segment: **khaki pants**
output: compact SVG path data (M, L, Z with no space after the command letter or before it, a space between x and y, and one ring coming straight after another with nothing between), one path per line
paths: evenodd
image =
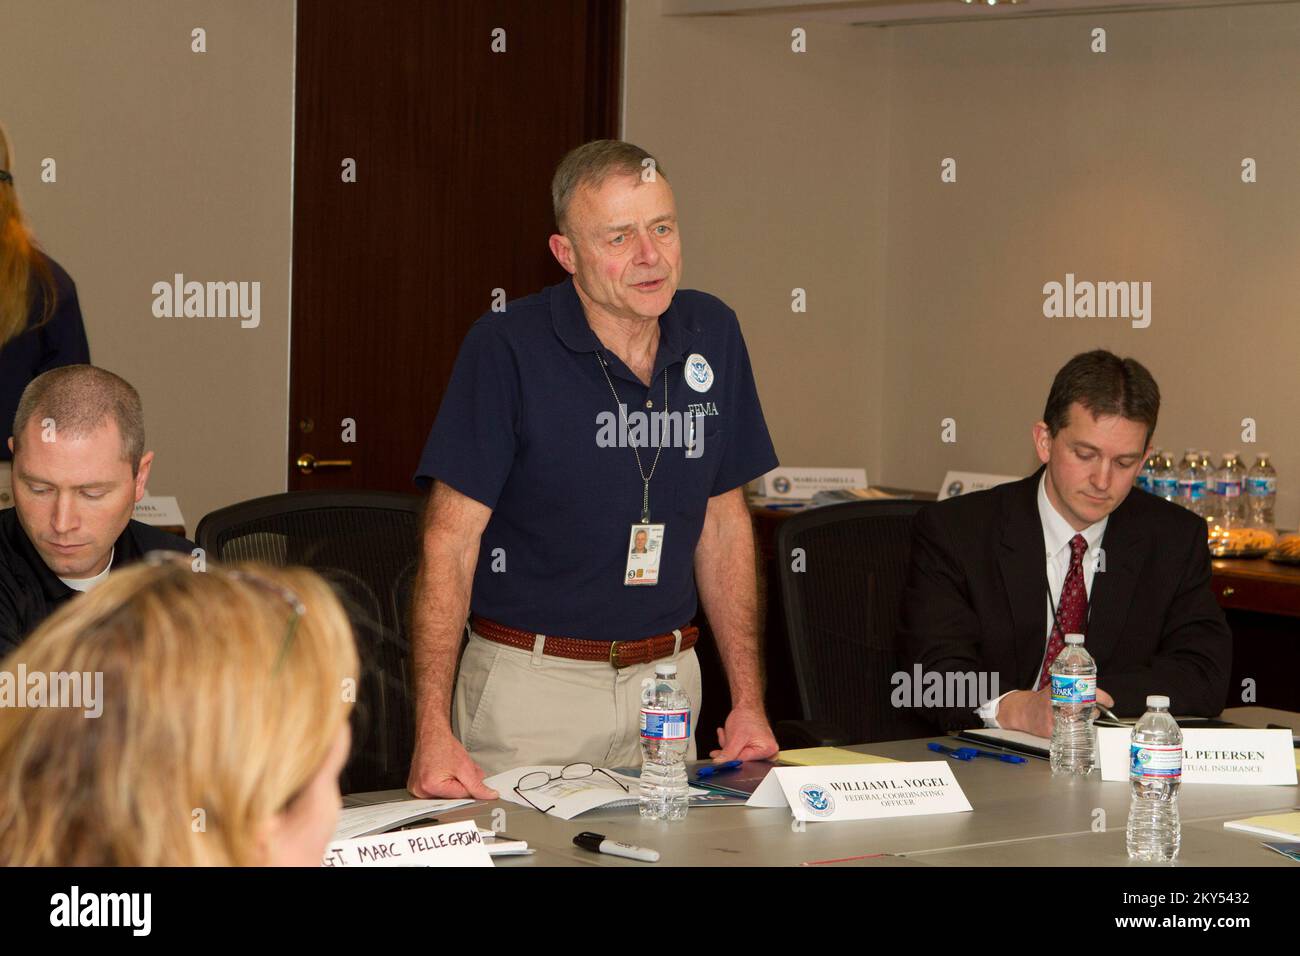
M639 767L642 761L639 732L641 682L645 677L653 677L655 662L616 669L607 663L570 660L542 655L539 646L532 652L491 642L472 631L459 666L452 711L453 731L487 776L524 766L588 762L597 767ZM691 737L686 759L695 760L694 731L701 701L701 676L694 648L663 660L677 663L679 679L692 704Z

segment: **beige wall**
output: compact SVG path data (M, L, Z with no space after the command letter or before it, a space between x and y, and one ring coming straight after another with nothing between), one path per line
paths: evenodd
M76 281L94 362L117 372L136 385L144 399L149 445L158 453L149 492L178 497L191 532L205 512L237 500L284 490L288 365L294 5L291 0L133 0L129 4L60 0L4 0L0 5L0 107L16 148L15 184L39 238ZM236 319L154 318L152 284L180 272L189 280L261 281L261 326L244 329ZM57 160L58 183L39 182L44 157ZM207 31L207 53L191 53L191 29Z
M1022 474L1035 467L1028 436L1056 369L1077 351L1100 346L1136 356L1150 367L1165 393L1157 444L1272 452L1282 478L1278 521L1294 527L1300 515L1296 356L1300 353L1300 189L1295 117L1300 106L1300 6L1295 4L1011 20L998 23L851 29L786 18L660 18L657 3L630 0L626 116L627 136L661 152L687 213L708 221L686 226L690 268L687 283L723 294L742 316L778 453L789 464L866 465L871 481L936 489L948 468ZM1152 323L1142 330L1121 319L1045 319L1042 286L1069 273L1095 281L1151 281ZM818 308L798 322L783 300L792 285L807 285ZM794 23L809 28L809 50L801 60L785 52ZM958 183L941 184L938 164L950 155L958 160ZM1249 155L1259 163L1259 183L1242 184L1239 163ZM1090 30L1105 27L1109 53L1090 53ZM1258 444L1242 444L1240 421L1258 420ZM940 421L957 420L957 443L941 442Z
M790 52L792 19L662 18L654 0L632 0L627 4L624 136L658 155L675 190L685 251L683 285L717 294L736 310L745 334L772 438L784 463L866 467L873 482L881 471L883 360L881 314L884 289L880 246L884 194L876 182L887 157L878 130L886 125L888 104L877 53L883 35L839 26L820 27L813 33L807 55ZM806 289L807 313L791 312L792 289Z
M1162 386L1163 408L1155 442L1166 447L1273 452L1280 479L1279 522L1294 527L1300 515L1300 434L1297 423L1300 340L1300 187L1295 119L1300 109L1300 5L1278 5L891 29L894 106L890 137L886 394L890 396L884 432L885 476L898 483L935 487L947 468L1022 474L1035 465L1028 439L1055 371L1072 353L1099 346L1141 359ZM1069 273L1091 280L1146 280L1152 283L1152 325L1141 330L1120 319L1045 319L1042 286ZM940 184L937 164L946 155L958 158L958 183ZM948 415L958 420L957 444L939 442L939 421ZM1089 30L1106 28L1109 53L1089 52ZM1242 157L1258 160L1259 182L1241 183ZM1258 444L1242 444L1240 421L1257 419Z

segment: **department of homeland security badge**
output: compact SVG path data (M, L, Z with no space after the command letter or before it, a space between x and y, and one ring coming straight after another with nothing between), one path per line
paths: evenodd
M711 388L714 378L714 373L706 359L700 353L692 353L685 362L684 373L685 380L689 387L698 392L702 393L707 391Z
M835 806L834 801L827 789L819 784L809 784L802 786L799 792L800 800L808 811L818 817L825 817L830 815L834 812Z

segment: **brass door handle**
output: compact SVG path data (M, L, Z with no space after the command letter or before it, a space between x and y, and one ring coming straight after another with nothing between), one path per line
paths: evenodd
M312 474L317 468L349 468L353 465L351 460L321 460L309 453L303 453L296 458L296 465L303 474Z
M1231 586L1225 586L1221 592L1221 597L1229 597L1235 594L1235 588Z

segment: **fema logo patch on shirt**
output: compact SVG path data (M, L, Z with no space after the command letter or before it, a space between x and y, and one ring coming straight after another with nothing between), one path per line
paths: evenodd
M714 380L714 373L707 360L698 353L692 353L685 362L684 375L687 385L695 391L703 393L710 389Z

